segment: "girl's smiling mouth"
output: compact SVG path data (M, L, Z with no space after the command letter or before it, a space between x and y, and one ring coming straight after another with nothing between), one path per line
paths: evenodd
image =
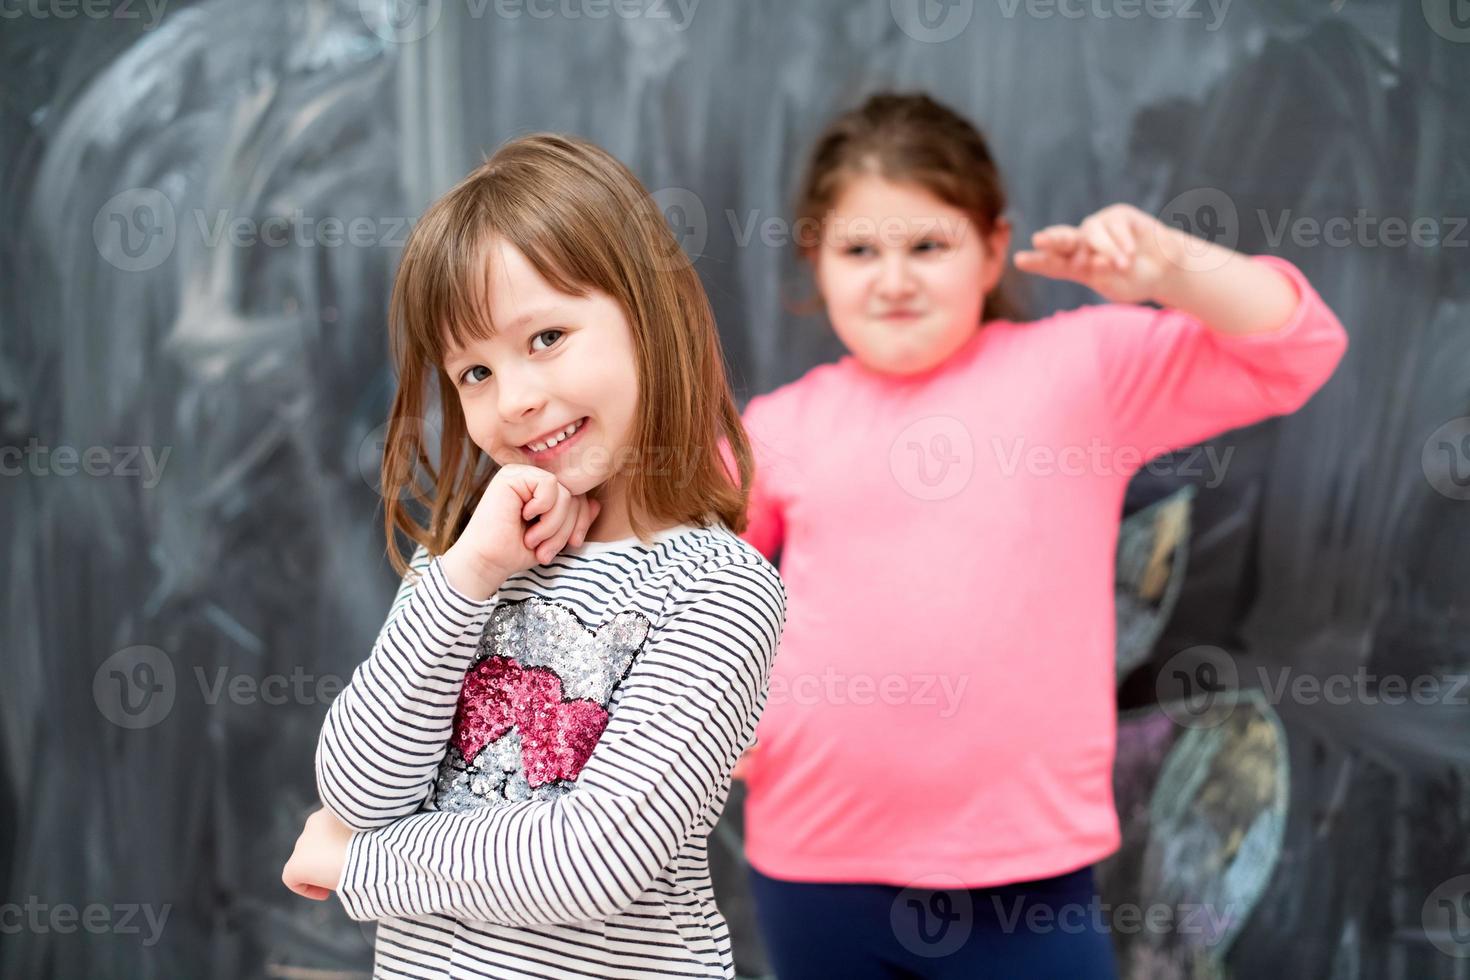
M568 445L578 440L589 419L583 417L545 438L536 440L521 447L523 451L531 454L532 458L539 462L557 457L563 453Z

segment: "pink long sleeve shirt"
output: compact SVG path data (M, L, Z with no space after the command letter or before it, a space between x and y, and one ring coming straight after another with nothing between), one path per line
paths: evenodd
M758 871L786 879L975 887L1052 876L1112 854L1121 840L1111 784L1115 745L1114 562L1125 486L1153 456L1301 407L1326 381L1348 347L1343 327L1295 265L1276 257L1257 256L1291 278L1300 300L1288 323L1265 334L1223 336L1179 310L1117 304L1090 305L1030 322L991 321L946 362L921 376L899 378L872 372L849 355L750 402L743 416L757 464L746 539L769 558L782 546L781 574L789 594L787 618L748 780L745 851Z

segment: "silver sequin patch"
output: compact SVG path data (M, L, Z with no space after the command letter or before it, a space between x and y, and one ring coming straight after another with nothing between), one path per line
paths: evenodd
M553 799L569 792L584 761L574 746L588 752L606 724L606 711L619 683L625 677L652 627L647 618L636 612L622 612L595 631L588 628L564 605L534 597L497 606L482 636L477 654L466 674L451 740L426 809L453 811L529 799ZM510 720L519 718L531 726L532 756L528 761L520 726ZM560 681L560 704L547 703L544 697ZM467 762L460 746L468 746L475 756ZM569 753L581 762L568 765ZM548 780L548 771L560 774Z

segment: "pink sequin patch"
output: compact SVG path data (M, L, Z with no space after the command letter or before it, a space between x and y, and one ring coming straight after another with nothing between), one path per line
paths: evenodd
M562 680L551 670L538 667L526 668L512 658L494 654L481 661L467 672L456 711L453 740L466 762L473 761L484 747L500 738L514 725L520 733L523 766L528 784L534 788L559 779L575 779L590 756L608 722L608 712L592 700L562 700Z

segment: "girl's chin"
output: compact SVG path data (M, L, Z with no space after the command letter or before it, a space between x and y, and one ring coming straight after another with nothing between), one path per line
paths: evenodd
M867 367L876 372L896 376L903 376L921 373L928 370L939 362L927 354L921 355L908 352L887 352L883 354L860 358Z

